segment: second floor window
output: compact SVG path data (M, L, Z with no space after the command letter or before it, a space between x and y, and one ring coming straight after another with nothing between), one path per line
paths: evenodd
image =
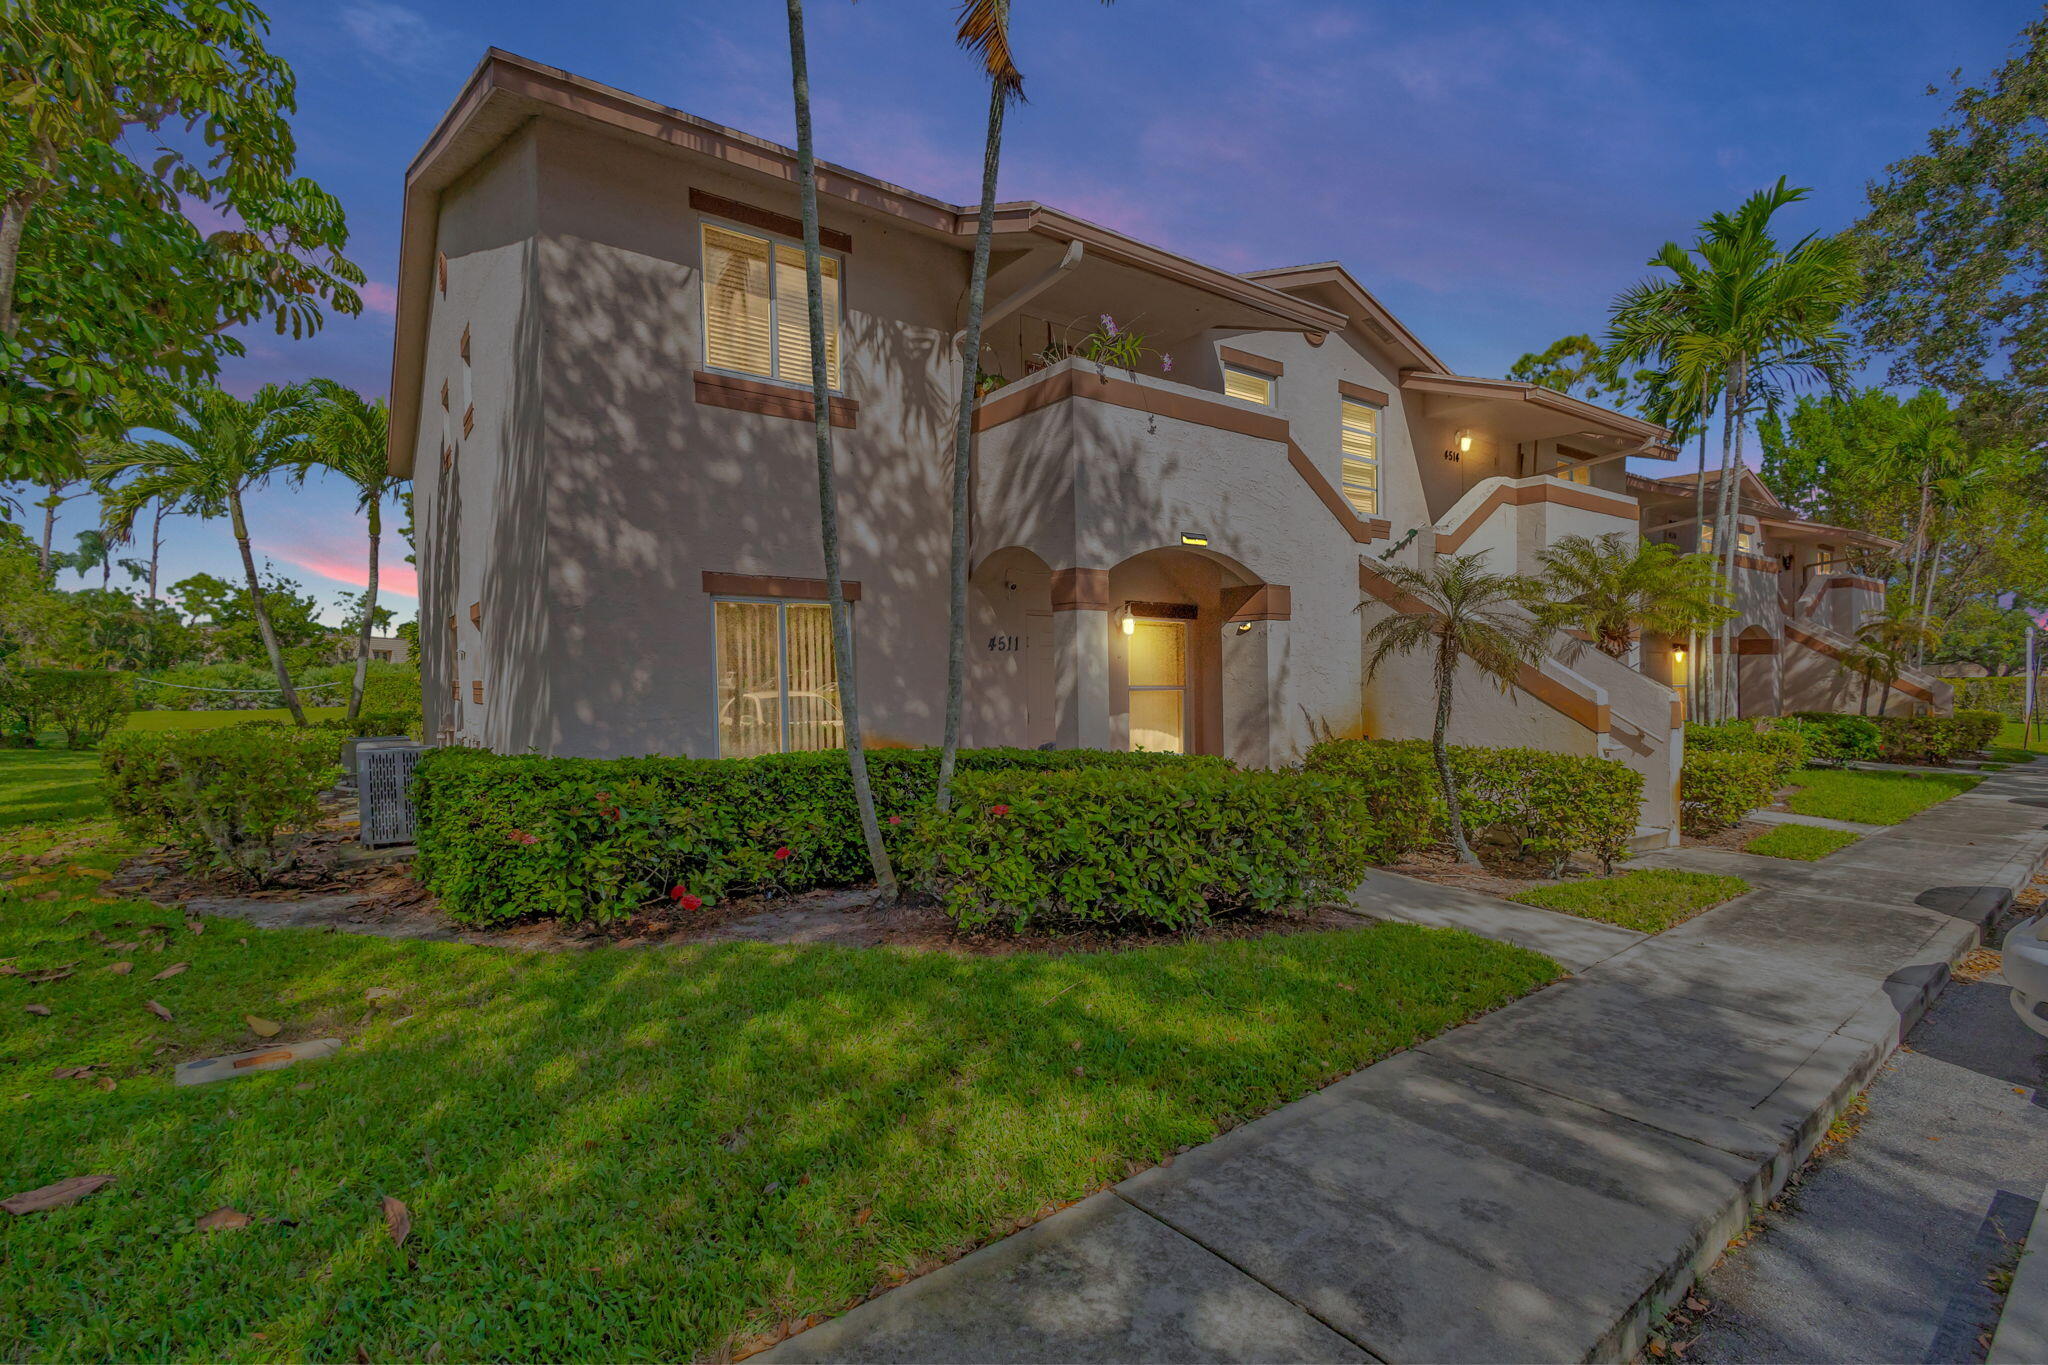
M1234 398L1267 406L1273 405L1276 384L1272 377L1241 366L1226 362L1223 366L1224 392Z
M1373 406L1344 397L1340 400L1341 470L1342 492L1354 510L1360 517L1371 517L1378 513L1378 458L1377 441L1380 410Z
M703 284L706 363L715 368L802 385L811 382L811 360L804 260L802 248L707 222L702 225ZM828 385L840 389L840 261L829 254L821 258Z

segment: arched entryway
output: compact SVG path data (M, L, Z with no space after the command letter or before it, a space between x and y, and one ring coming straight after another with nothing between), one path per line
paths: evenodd
M1176 546L1148 550L1117 563L1108 573L1111 625L1108 680L1109 744L1112 748L1227 755L1263 763L1270 727L1268 650L1275 620L1285 620L1284 590L1265 583L1240 562L1200 547Z

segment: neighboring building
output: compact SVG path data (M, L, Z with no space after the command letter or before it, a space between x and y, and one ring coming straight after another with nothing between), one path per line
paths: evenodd
M407 173L392 402L392 468L414 477L427 727L445 741L540 753L745 755L841 742L820 545L792 152L566 73L492 51ZM978 406L967 743L1186 749L1263 765L1290 762L1321 734L1426 735L1434 703L1424 659L1398 661L1367 678L1361 636L1378 613L1407 607L1382 570L1485 549L1496 568L1532 568L1534 552L1564 534L1636 533L1640 511L1623 459L1671 457L1656 426L1527 384L1458 376L1337 263L1237 274L1164 252L1039 203L998 209L983 368L1001 381ZM820 164L846 596L854 605L864 727L876 744L938 743L946 675L950 459L973 210ZM1461 684L1454 739L1614 756L1646 774L1645 841L1671 839L1681 705L1666 683L1588 649L1529 668L1508 696L1473 677ZM1148 352L1131 372L1061 355L1104 315L1144 332Z
M369 639L369 658L374 662L404 664L410 660L410 651L406 639L401 636L382 636L372 635Z
M1739 714L1763 716L1806 710L1900 714L1953 708L1953 688L1930 672L1908 668L1887 688L1842 665L1857 645L1857 629L1884 608L1885 584L1860 567L1896 554L1898 543L1869 533L1800 518L1775 497L1752 470L1743 469L1737 487L1737 604L1743 614L1733 623ZM1712 549L1711 524L1696 545L1697 475L1652 479L1630 475L1627 488L1643 507L1642 535L1682 550ZM1643 650L1642 667L1665 681L1686 682L1683 642L1653 640ZM1720 475L1711 470L1706 479L1706 503L1711 521Z

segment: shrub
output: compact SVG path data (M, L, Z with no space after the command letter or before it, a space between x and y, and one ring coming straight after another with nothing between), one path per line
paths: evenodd
M1878 759L1885 762L1918 765L1940 765L1975 746L1966 743L1970 731L1954 718L1930 715L1882 717L1876 720L1879 731Z
M981 772L961 778L952 811L921 813L903 847L905 869L960 924L973 926L1004 918L1017 930L1039 921L1067 924L1138 924L1169 929L1201 927L1220 914L1249 911L1273 912L1345 897L1369 867L1367 798L1356 783L1315 773L1248 771L1212 766L1199 769L1084 768L1062 772Z
M639 906L680 886L706 903L740 891L784 892L865 882L870 876L844 751L781 754L749 759L630 758L605 760L502 755L446 746L424 754L414 782L418 854L414 871L458 922L485 923L532 914L604 921L629 915ZM1229 768L1221 759L1104 751L985 749L960 751L961 773L1102 767L1124 769L1167 768L1179 773ZM869 753L869 770L886 839L894 847L911 819L931 807L936 784L937 750L886 750Z
M1841 713L1808 711L1795 713L1778 723L1796 722L1808 736L1814 761L1838 764L1854 760L1867 761L1876 759L1879 750L1880 732L1876 722L1862 716Z
M1998 740L2004 725L2004 717L1996 710L1957 709L1951 719L1959 734L1963 752L1975 752L1991 746Z
M1787 727L1760 728L1754 721L1734 720L1711 725L1694 723L1685 725L1685 752L1750 752L1763 754L1771 760L1776 785L1781 785L1809 761L1811 747L1803 732Z
M2025 702L2025 676L1964 678L1956 677L1945 679L1952 685L1957 706L1961 708L1984 709L1994 712L2009 720L2023 719Z
M1695 752L1688 745L1680 771L1680 822L1683 833L1702 837L1739 823L1749 811L1768 805L1777 787L1775 762L1770 755L1759 751L1707 749Z
M1366 820L1361 832L1372 862L1388 863L1441 837L1443 814L1439 779L1428 743L1330 739L1318 742L1307 751L1302 764L1304 771L1351 782L1365 800Z
M1469 839L1510 845L1520 856L1542 858L1559 867L1575 852L1589 852L1609 863L1625 854L1640 817L1642 775L1614 760L1533 749L1452 746L1450 756ZM1390 861L1418 845L1447 837L1438 773L1427 741L1326 740L1311 748L1304 768L1362 784L1370 817L1366 838L1375 861Z
M133 676L125 672L52 668L23 668L0 673L0 709L7 713L10 729L23 736L23 742L33 744L38 731L50 724L64 731L68 748L78 749L96 746L134 706Z
M292 865L291 835L316 823L320 817L317 795L337 779L333 731L235 727L205 730L122 732L108 741L101 754L103 781L110 803L125 832L138 838L183 849L191 867L221 871L260 885Z
M380 664L372 663L367 672L361 710L365 715L373 712L406 715L417 719L423 712L423 692L417 664ZM344 691L339 699L345 702L347 695Z

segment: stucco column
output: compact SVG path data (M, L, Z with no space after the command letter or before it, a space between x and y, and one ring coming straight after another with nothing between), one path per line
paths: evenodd
M1108 570L1072 568L1054 571L1050 585L1053 616L1055 744L1063 748L1109 748L1110 605L1108 599Z
M1244 768L1268 768L1296 758L1285 732L1283 708L1292 594L1287 586L1267 584L1253 589L1231 589L1224 594L1229 617L1222 627L1221 658L1223 754Z

